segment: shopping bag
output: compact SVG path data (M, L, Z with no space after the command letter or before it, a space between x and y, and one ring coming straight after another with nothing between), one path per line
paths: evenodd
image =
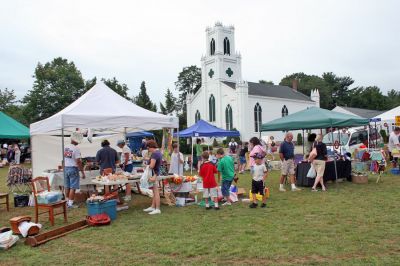
M310 178L315 178L317 174L313 165L311 163L311 166L307 174L307 177Z
M148 181L151 176L152 176L151 171L149 166L147 166L144 171L140 179L140 186L143 188L149 188L149 183Z

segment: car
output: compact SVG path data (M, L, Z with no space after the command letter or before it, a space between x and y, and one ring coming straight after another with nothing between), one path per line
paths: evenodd
M338 130L331 133L327 133L323 138L323 142L327 145L327 149L331 151L335 150L336 151L344 154L348 152L352 154L355 150L360 148L363 145L370 148L380 148L384 146L383 139L378 130L374 128L370 128L369 135L366 128L362 127L357 127L344 130ZM369 139L369 145L367 144ZM332 139L332 134L333 136L333 142Z

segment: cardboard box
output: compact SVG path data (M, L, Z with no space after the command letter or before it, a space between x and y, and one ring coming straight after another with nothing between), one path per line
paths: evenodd
M85 192L77 192L75 193L74 202L77 203L82 203L86 202L87 198L88 198L88 194Z
M363 184L368 183L368 175L352 175L352 182L358 184Z

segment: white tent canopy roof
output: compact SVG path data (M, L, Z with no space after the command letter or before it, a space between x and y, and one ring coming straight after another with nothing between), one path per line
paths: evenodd
M164 115L147 110L136 105L119 95L100 81L93 87L73 103L54 115L48 118L30 125L30 135L60 135L63 127L66 134L74 131L78 128L89 128L103 132L117 132L147 130L153 130L165 128L179 128L179 123L178 118Z
M376 118L381 118L381 121L394 121L396 116L400 116L400 106L399 106L390 110L375 117Z

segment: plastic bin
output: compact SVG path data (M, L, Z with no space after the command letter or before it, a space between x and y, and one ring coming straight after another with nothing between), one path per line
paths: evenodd
M105 213L112 219L110 220L115 220L117 217L117 207L116 209L117 204L116 200L107 200L109 201L101 202L87 202L87 208L89 217L91 215Z
M391 171L392 174L395 175L400 175L400 169L398 168L392 168Z

